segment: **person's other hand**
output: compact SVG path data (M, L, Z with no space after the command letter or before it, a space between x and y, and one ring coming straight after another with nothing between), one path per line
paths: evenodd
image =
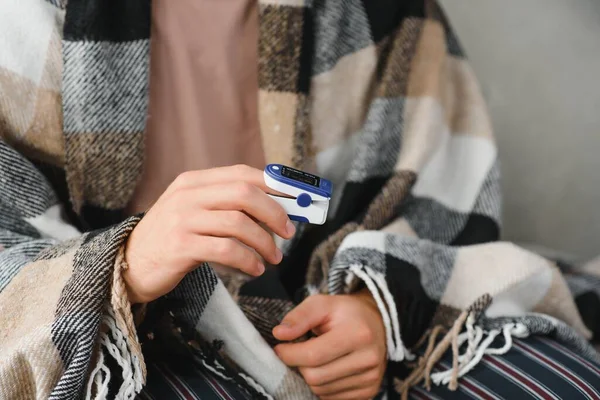
M282 258L282 253L276 246L273 238L260 224L264 225L274 233L286 239L293 236L295 229L283 208L266 194L267 188L264 183L263 171L245 166L235 166L199 171L192 171L181 174L166 190L133 230L126 245L125 257L128 267L123 274L131 303L149 302L173 290L185 275L204 262L212 262L235 268L254 276L262 274L265 268L257 253L270 264L278 264Z
M366 290L353 295L338 295L334 296L320 295L311 296L285 316L281 324L274 328L273 333L276 338L282 341L294 340L312 330L318 336L305 342L279 344L274 348L277 354L285 364L291 367L297 367L313 392L323 400L348 400L370 399L378 393L386 367L386 334L381 315L370 293Z

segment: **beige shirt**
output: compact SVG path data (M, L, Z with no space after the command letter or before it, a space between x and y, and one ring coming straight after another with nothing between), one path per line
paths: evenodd
M147 210L180 173L190 170L198 170L241 163L263 169L265 163L258 119L258 0L155 0L153 3L149 116L147 125L144 173L128 209L129 214Z

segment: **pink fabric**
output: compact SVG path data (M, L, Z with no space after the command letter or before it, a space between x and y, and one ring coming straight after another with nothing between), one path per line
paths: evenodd
M129 207L129 213L140 212L150 207L174 179L182 172L243 163L260 168L265 164L258 118L258 7L255 0L154 0L153 6L149 119L147 126L144 174Z

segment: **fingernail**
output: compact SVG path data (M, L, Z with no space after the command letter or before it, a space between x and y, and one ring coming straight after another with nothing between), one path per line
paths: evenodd
M276 248L275 256L276 262L277 263L281 262L281 261L283 257L282 251L278 248Z
M280 326L288 328L292 326L291 323L284 321L283 321L278 325Z
M293 224L290 220L288 220L286 226L286 231L289 236L291 236L295 234L296 230L295 226Z
M262 275L265 271L265 267L263 263L259 262L258 265L258 275Z

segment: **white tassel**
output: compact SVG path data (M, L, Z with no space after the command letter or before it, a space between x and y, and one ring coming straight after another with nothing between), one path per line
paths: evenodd
M369 268L365 268L367 273L375 282L384 297L390 313L390 317L392 324L392 330L396 346L396 353L402 353L406 359L410 361L415 359L415 355L411 354L408 349L404 345L400 334L401 332L399 322L398 314L395 301L392 296L382 274L377 273ZM396 359L392 358L390 359L394 360Z
M351 285L355 275L350 272L344 274L344 283L346 288L347 288Z
M103 318L102 322L102 326L107 328L107 331L101 330L99 334L100 343L117 363L121 367L123 382L115 396L116 399L133 400L143 387L143 378L141 368L141 364L136 356L132 358L128 343L123 334L116 324L114 313L111 307L106 307L106 313ZM111 374L109 368L105 365L104 356L100 349L97 363L90 375L87 389L86 398L100 400L105 399L108 394L108 384L111 378ZM95 390L95 395L91 394Z
M142 369L138 367L143 361L139 359L136 355L132 355L132 360L134 367L134 382L136 382L136 387L135 385L136 390L138 393L143 389L143 385L142 383L144 380L142 372Z
M483 330L479 326L474 327L475 335L471 343L471 348L470 346L464 354L459 356L459 363L462 364L469 362L474 356L477 348L481 342L483 338ZM464 342L468 340L467 332L459 336L458 346L461 347ZM465 337L461 339L462 335ZM472 348L470 352L469 350Z
M86 392L86 399L105 400L108 395L108 387L111 377L110 369L105 365L103 351L99 349L97 362L96 365L90 374Z
M480 346L475 353L472 359L465 364L459 366L458 376L459 378L463 376L476 366L482 358L485 353L485 351L491 344L496 337L500 332L498 331L491 331L486 339L482 342ZM432 374L431 378L435 385L446 384L450 382L452 375L452 368L445 371Z
M473 357L475 353L477 345L479 344L479 341L476 341L476 331L474 328L475 320L475 316L473 312L470 312L468 317L466 323L468 342L467 350L466 351L462 358L464 359L461 363L466 363L470 361Z
M399 333L399 324L397 320L397 313L393 299L391 295L387 289L387 285L376 285L377 277L368 273L369 269L364 268L360 265L351 265L350 270L359 278L363 281L371 293L381 313L385 328L388 353L389 360L396 361L411 360L415 358L404 346ZM381 296L380 289L386 298L386 304Z
M110 354L120 366L122 370L122 374L123 382L115 397L119 399L133 400L137 392L141 391L142 387L141 381L137 383L134 377L133 364L127 342L122 333L116 325L114 319L109 318L105 318L104 324L108 327L112 337L105 335L101 338L101 342ZM113 313L110 311L109 315Z
M498 349L489 349L485 354L496 355L500 355L504 354L509 351L512 346L512 337L523 338L528 336L528 330L522 323L511 324L504 325L503 331L505 342L504 346Z
M362 269L362 267L355 265L351 265L350 269L354 274L364 281L367 287L370 291L381 313L385 328L386 332L386 338L388 351L391 355L395 347L392 337L392 331L390 319L386 308L382 300L378 290L374 283L366 273ZM401 357L398 361L402 361L404 357Z
M506 325L501 330L493 330L489 332L486 338L471 356L468 351L479 344L483 335L483 330L479 327L474 327L475 335L471 335L469 331L464 333L459 336L459 345L463 344L465 340L469 340L469 346L465 354L459 357L459 370L457 375L459 378L465 375L469 372L480 362L484 355L501 355L507 353L512 346L513 342L512 337L523 338L529 335L527 327L520 323L511 323ZM447 384L451 381L452 373L452 368L445 371L431 374L431 378L435 385ZM500 348L488 348L500 333L503 333L505 344ZM467 320L467 330L468 328L469 320Z
M200 359L203 365L214 374L227 381L233 381L232 378L225 375L220 371L225 371L225 368L216 360L214 366L209 365L204 359ZM251 377L243 373L238 374L252 387L258 392L265 396L268 400L273 400L273 397L267 393L265 389Z
M274 400L274 399L271 395L267 393L265 389L253 379L249 376L245 374L241 373L240 372L240 376L244 379L245 379L248 384L253 387L256 391L260 393L268 399L270 400Z
M476 351L472 359L467 362L462 368L459 373L459 377L463 376L469 372L480 362L484 355L484 354L488 354L489 347L493 342L500 332L498 330L494 330L489 332L487 338L484 340Z
M200 359L200 360L205 367L213 373L223 379L229 381L233 379L229 377L228 377L221 372L216 369L217 367L221 370L225 370L224 369L221 365L216 362L215 361L215 366L212 366L207 363L204 359Z

